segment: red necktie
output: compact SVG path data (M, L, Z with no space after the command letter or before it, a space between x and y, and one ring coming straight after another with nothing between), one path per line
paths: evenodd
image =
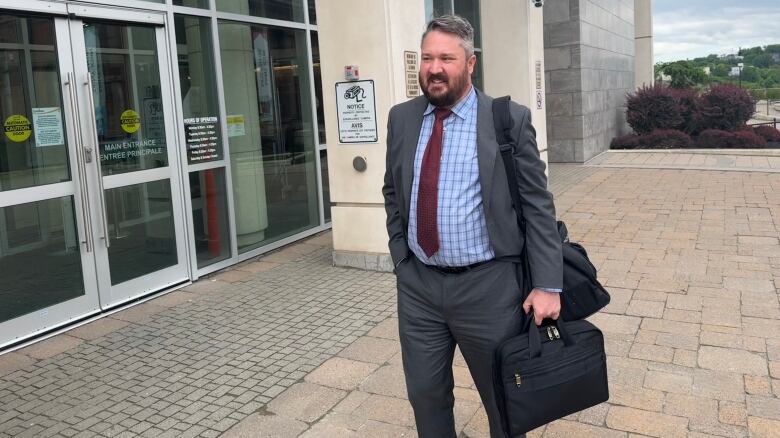
M438 193L438 184L442 151L443 121L453 112L445 108L436 108L434 126L423 157L418 194L417 207L417 240L427 257L430 257L439 250L439 239L437 221Z

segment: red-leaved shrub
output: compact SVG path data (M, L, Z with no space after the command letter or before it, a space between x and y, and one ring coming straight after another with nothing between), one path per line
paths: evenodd
M766 125L759 126L753 127L753 131L758 135L762 137L769 142L780 142L780 131L770 126Z
M639 137L635 134L628 134L622 136L616 137L611 141L610 148L613 149L637 149L639 145Z
M681 131L672 129L662 130L658 129L651 132L651 133L640 136L638 140L640 149L662 149L685 148L689 148L693 146L693 142L690 136Z
M677 104L679 113L682 120L679 126L676 128L688 134L696 134L701 131L700 99L696 90L692 88L685 88L681 89L671 88L670 91Z
M627 95L627 122L636 134L647 134L656 129L674 129L680 127L683 121L677 101L673 92L670 87L660 84L655 84L651 86L645 86Z
M700 148L713 148L717 149L724 148L760 148L765 146L766 142L763 138L752 132L748 131L729 132L721 130L707 129L702 132L698 137L696 145Z
M647 134L640 135L630 134L614 138L610 144L611 149L661 149L684 148L689 148L693 146L693 142L690 136L683 132L678 130L661 130L659 129Z
M746 90L730 84L714 85L700 99L701 125L709 129L735 131L741 129L751 117L755 111L755 102L753 98Z

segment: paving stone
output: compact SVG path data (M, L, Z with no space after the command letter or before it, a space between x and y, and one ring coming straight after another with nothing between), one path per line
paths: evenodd
M658 318L663 317L665 307L664 302L640 300L634 299L629 304L625 314L629 315Z
M758 376L744 375L745 385L745 389L747 394L756 395L770 395L772 391L771 386L770 378L762 376Z
M282 416L274 415L268 415L254 414L249 416L225 432L221 437L228 438L247 438L260 436L264 436L280 438L294 438L298 436L309 427L304 422Z
M192 301L196 297L195 295L182 290L167 293L152 300L150 302L155 305L167 307L171 307L183 304Z
M610 382L609 390L610 396L610 403L614 405L620 405L650 411L661 412L664 400L664 394L660 391L649 389L643 389L632 387L628 387L620 385L614 385Z
M655 371L649 371L646 375L644 385L647 388L668 392L684 394L688 394L691 392L693 379L692 374L691 376Z
M754 375L767 375L767 364L764 358L756 354L741 350L723 348L719 347L706 346L702 346L698 353L698 363L700 367L707 369Z
M747 426L747 413L745 405L740 403L726 402L721 402L719 408L719 419L722 423L740 426Z
M353 415L387 423L408 427L414 426L414 418L411 406L408 401L391 397L381 395L373 394L360 405L353 413Z
M751 437L758 438L776 438L780 437L780 421L750 416L748 419L748 425Z
M333 408L333 412L337 413L350 414L356 409L367 399L371 396L371 394L359 391L352 391L338 404Z
M30 366L35 363L35 359L23 354L16 352L12 352L0 355L0 377L13 373L13 372Z
M476 411L463 430L463 434L467 437L472 438L482 438L490 436L488 419L484 409L481 409Z
M743 402L745 398L743 379L742 375L738 374L720 371L715 371L703 369L694 369L694 379L692 391L693 395L727 401Z
M657 437L687 437L688 421L686 418L673 416L654 412L644 411L632 408L619 406L611 407L607 416L606 423L609 428L614 429Z
M405 379L402 367L395 365L387 365L381 367L370 375L365 380L360 386L361 391L374 394L379 394L402 399L407 399L407 389L405 383Z
M34 359L45 359L50 358L62 353L78 347L84 340L72 336L64 335L58 335L23 348L17 351L19 353L30 357Z
M587 319L603 331L608 333L627 334L634 335L637 331L642 318L630 316L615 315L598 312Z
M628 435L624 432L577 422L564 420L559 420L548 425L545 430L544 437L555 438L568 438L572 437L585 438L623 438Z
M128 322L112 318L101 318L86 324L72 329L67 332L68 335L85 340L94 340L109 334L120 330L130 324Z
M359 429L356 436L362 437L391 438L400 438L417 437L417 433L411 428L405 427L369 420L366 424Z
M674 349L670 347L635 343L633 344L629 353L629 358L649 360L671 363L674 356Z
M143 321L152 316L166 311L167 307L155 305L151 302L147 302L122 310L116 313L111 314L111 318L131 323L135 323Z
M295 435L301 438L334 438L338 437L349 438L357 438L361 436L356 432L343 427L340 427L329 423L319 422L300 435Z
M324 386L346 390L351 390L356 388L372 373L378 368L377 364L355 361L338 357L335 357L325 362L318 368L305 377L306 381Z
M340 357L371 363L382 364L386 362L401 349L397 341L387 339L368 337L362 337L357 340L339 353Z
M379 338L394 340L399 340L398 319L396 318L388 318L380 323L375 327L368 332L368 336Z
M307 383L299 383L291 387L281 395L273 400L268 405L268 410L273 413L308 422L314 421L324 415L344 397L346 393L340 390Z
M747 411L749 415L759 417L767 418L775 420L780 420L780 399L772 397L753 395L747 395Z

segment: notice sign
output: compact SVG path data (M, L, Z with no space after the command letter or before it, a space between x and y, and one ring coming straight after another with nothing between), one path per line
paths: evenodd
M378 142L378 133L376 115L374 84L373 80L361 80L363 81L336 82L337 117L339 132L339 143L357 143Z
M59 107L45 107L32 109L33 122L35 135L36 147L44 147L62 145L64 144L64 139L61 110Z
M406 94L407 97L415 97L420 95L420 90L418 78L418 72L419 68L418 63L418 56L416 52L409 51L405 51L404 54L405 76Z
M187 154L189 164L201 162L219 160L219 148L218 121L218 117L197 117L184 119Z
M242 115L227 115L227 127L228 137L232 137L243 136L246 134L245 125L245 117Z

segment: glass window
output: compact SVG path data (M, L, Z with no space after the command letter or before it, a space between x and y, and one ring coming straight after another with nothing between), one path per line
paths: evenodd
M224 21L219 21L219 34L228 129L238 247L241 253L319 225L319 214L315 159L314 134L310 92L311 88L305 31Z
M190 172L190 182L196 254L198 269L230 257L230 237L226 188L224 167L196 172Z
M0 14L0 106L0 122L3 126L3 132L0 136L0 191L16 189L60 182L70 179L60 82L54 36L53 20Z
M101 167L104 175L116 174L168 166L168 160L158 58L154 28L112 23L84 22L84 33L86 48L87 64L91 77L99 144Z
M302 0L215 0L218 11L269 18L283 20L300 22L304 22L303 5Z
M309 19L309 23L312 24L317 24L316 9L316 4L315 0L308 0Z
M178 6L184 6L188 7L208 9L209 7L209 0L173 0L173 5Z
M169 179L105 190L108 231L111 245L108 250L112 286L177 264L177 253L171 193Z
M83 278L79 245L75 222L73 199L69 196L0 208L0 304L0 322L6 321L84 295Z
M475 47L480 48L481 46L481 27L480 23L479 0L454 0L454 13L460 15L471 23L475 31L474 43Z
M318 36L317 32L311 32L312 57L313 61L313 69L315 90L318 130L318 135L319 143L322 145L326 144L326 139L325 120L322 93L322 84L320 62L320 57L318 40Z
M475 52L475 57L476 55L477 61L474 70L472 74L472 80L474 87L480 90L484 90L483 85L483 69L482 62L483 58L481 52Z
M327 150L321 150L320 153L322 187L323 193L324 215L325 222L331 222L331 207L329 189L329 177L328 173Z
M177 50L183 109L183 121L185 129L187 158L189 164L219 160L223 159L221 134L215 72L215 64L210 19L206 18L177 15L175 19Z

